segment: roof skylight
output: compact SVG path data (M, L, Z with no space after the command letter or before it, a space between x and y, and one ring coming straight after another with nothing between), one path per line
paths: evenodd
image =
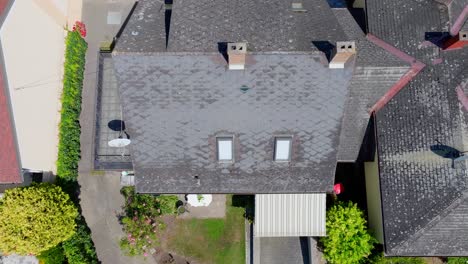
M274 157L275 161L289 161L291 158L291 148L292 138L290 137L276 137L275 140L275 153Z
M217 151L218 161L223 162L232 162L233 160L233 138L231 137L218 137L217 140Z

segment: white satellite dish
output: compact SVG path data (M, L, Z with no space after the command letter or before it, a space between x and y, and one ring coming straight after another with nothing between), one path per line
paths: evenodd
M108 145L111 147L123 147L128 146L131 142L131 140L123 138L116 138L118 139L114 139L108 142Z
M461 161L468 160L468 155L465 155L461 156L455 159L454 161L456 162Z

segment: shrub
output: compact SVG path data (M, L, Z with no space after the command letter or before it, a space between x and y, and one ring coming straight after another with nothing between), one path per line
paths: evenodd
M16 188L5 191L4 197L0 201L0 251L4 253L15 253L23 255L30 254L36 255L55 246L68 239L74 234L76 225L74 220L78 214L78 210L71 201L69 196L58 186L46 183L34 184L28 187Z
M134 187L123 187L121 192L125 199L124 211L125 213L121 219L126 237L120 240L120 246L125 253L130 256L139 255L147 256L150 249L155 248L158 244L158 240L157 233L164 228L164 224L160 220L160 216L164 214L176 214L176 203L178 200L177 196L170 195L164 196L157 196L145 194L136 194Z
M61 264L66 263L65 260L65 256L62 248L62 244L52 248L48 250L42 252L38 257L39 260L41 264Z
M450 264L467 264L468 262L468 257L450 257L447 259L447 263Z
M81 110L81 94L85 64L85 56L87 48L87 44L78 31L71 31L67 33L66 42L66 51L65 56L62 100L61 119L59 127L59 145L57 165L57 177L62 181L76 181L78 174L78 164L80 157L80 132L79 117Z
M76 232L72 237L63 243L63 247L64 253L67 259L68 263L73 264L92 264L99 263L94 247L91 237L90 232L83 218L79 216L76 221L78 225Z
M327 236L320 239L321 242L324 248L324 257L329 263L338 264L349 264L363 263L370 254L374 244L376 241L368 232L366 226L366 221L363 212L358 208L356 204L350 203L338 203L334 205L327 211L326 222Z
M368 262L371 264L425 264L425 262L423 258L413 257L384 257L383 253L381 250L380 252L375 254L370 258Z
M85 64L85 58L87 47L87 43L83 38L86 34L86 29L83 23L77 22L73 28L73 30L68 32L66 39L66 49L65 56L63 85L61 117L59 128L59 146L57 164L57 183L61 185L72 197L78 205L78 190L79 186L77 182L78 172L78 164L80 157L80 131L79 118L81 110L81 96ZM82 217L78 215L75 220L77 226L76 233L69 239L63 242L62 247L68 263L73 264L88 264L99 263L97 257L91 237L90 231Z

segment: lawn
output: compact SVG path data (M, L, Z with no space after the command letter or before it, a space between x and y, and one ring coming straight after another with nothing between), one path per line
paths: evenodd
M227 200L226 215L225 219L186 219L188 220L177 219L173 230L167 242L168 250L180 255L195 259L202 263L245 263L245 240L244 215L245 209L241 207L236 207L232 206L232 196L227 196Z

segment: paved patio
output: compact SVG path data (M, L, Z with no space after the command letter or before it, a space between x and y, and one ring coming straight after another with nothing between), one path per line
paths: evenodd
M123 121L117 82L112 59L110 54L101 54L99 57L99 67L97 89L96 124L96 138L94 168L101 170L112 170L116 169L131 170L132 166L129 150L129 147L121 148L109 147L108 142L119 137L124 138L131 138L125 131L125 122Z
M188 212L185 213L177 217L182 219L199 218L224 218L226 214L226 195L214 194L216 195L212 195L213 199L209 206L205 206L195 207L187 203L186 208Z

